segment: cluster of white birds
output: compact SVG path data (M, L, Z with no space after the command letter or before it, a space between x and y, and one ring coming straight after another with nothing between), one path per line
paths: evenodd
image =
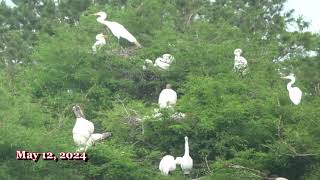
M295 81L295 77L293 73L291 73L287 76L283 77L280 77L284 79L288 79L292 80L287 84L287 89L289 93L290 100L291 100L293 104L297 105L300 104L302 96L302 91L297 87L292 87ZM235 54L234 63L234 70L240 72L244 75L248 72L248 64L247 60L243 57L241 56L242 50L238 48L234 50L234 56Z
M153 65L155 67L159 67L161 69L165 70L169 69L169 68L171 64L174 60L175 58L170 54L166 54L168 53L164 54L163 55L162 57L158 57L155 61L154 64L152 60L148 59L145 60L145 65L143 65L143 70L147 69L147 65Z
M78 151L85 151L96 142L107 138L111 136L110 132L99 134L94 134L94 127L93 123L85 119L81 107L77 105L72 108L77 119L73 131L73 137L75 144L79 147ZM172 171L176 170L176 165L180 165L184 174L190 174L193 165L193 161L189 153L188 137L185 137L185 152L183 157L174 158L173 156L169 155L164 156L160 162L159 169L164 175L168 175ZM122 25L117 22L106 20L107 16L106 12L99 12L92 15L98 16L97 21L107 27L118 40L119 43L121 37L123 38L139 47L142 47L135 37ZM171 89L171 85L167 84L166 88L160 93L158 103L160 109L167 108L172 108L177 103L177 93ZM163 56L156 59L154 64L152 60L146 59L143 69L147 69L147 65L152 65L160 68L164 70L168 69L175 58L170 54L163 54ZM241 56L242 50L238 48L234 50L234 70L240 72L244 75L248 72L248 63L246 59ZM302 93L298 87L291 87L295 81L295 78L293 74L282 78L292 80L288 83L287 87L291 101L296 105L300 104ZM101 33L96 35L96 41L92 48L93 52L96 52L98 47L99 48L106 44L105 35ZM159 109L155 109L155 116L161 116ZM183 113L173 114L179 116L185 116Z
M185 149L184 156L182 157L176 157L176 159L171 155L167 155L162 158L159 165L159 170L160 170L162 174L167 175L169 174L169 172L176 170L176 165L180 165L183 172L186 175L190 174L193 167L193 160L190 155L189 153L189 149L188 138L187 136L183 139L185 139Z
M93 145L98 141L111 137L112 133L108 132L100 134L98 133L94 133L94 125L92 122L85 119L83 112L79 105L75 105L72 109L76 117L76 122L73 129L72 134L73 132L73 139L75 143L79 148L76 150L79 152L86 152L89 147Z

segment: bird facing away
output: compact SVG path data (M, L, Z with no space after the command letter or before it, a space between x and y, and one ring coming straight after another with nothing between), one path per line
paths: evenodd
M168 172L174 171L176 168L176 163L177 165L176 161L173 156L169 155L167 155L163 157L160 162L159 166L159 170L160 170L162 174L167 175L170 173Z
M95 53L97 51L97 47L99 48L106 44L105 36L106 38L106 36L101 33L99 34L97 34L96 37L96 41L94 45L93 44L92 49Z
M91 146L96 142L100 140L107 139L105 138L111 137L111 133L109 132L104 133L100 134L94 134L94 127L93 123L85 119L83 112L80 107L79 105L74 105L72 109L76 117L76 122L72 132L73 134L73 139L75 143L79 148L77 151L85 152Z
M171 107L175 105L177 100L177 93L173 90L171 89L171 85L169 84L167 84L165 89L162 90L159 96L158 102L160 109L162 108L166 108Z
M235 57L234 60L234 70L239 71L243 73L247 72L246 71L247 65L247 60L243 57L241 56L242 50L240 49L235 49L234 52Z
M301 102L302 92L298 87L292 87L293 83L294 85L295 79L294 75L295 74L291 73L287 76L281 78L285 79L289 79L291 80L287 85L287 91L288 89L290 99L293 103L293 104L297 105Z
M92 15L98 16L97 21L102 24L107 26L115 37L117 37L117 38L119 42L120 38L123 38L134 44L139 47L142 47L138 41L136 39L124 26L117 22L111 21L106 20L107 16L108 15L104 12L99 12Z
M190 174L191 171L193 166L193 161L189 154L189 149L188 138L189 137L185 136L185 152L183 157L177 157L176 160L178 165L179 163L184 174Z

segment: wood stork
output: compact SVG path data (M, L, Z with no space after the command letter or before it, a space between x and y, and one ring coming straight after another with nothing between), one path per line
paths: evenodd
M177 93L173 90L171 89L171 85L169 84L167 84L165 89L162 90L159 96L158 102L160 109L163 108L171 107L175 105L177 100Z
M75 105L72 109L76 117L76 122L73 129L72 134L73 132L73 139L75 143L79 148L77 151L87 151L87 149L98 141L111 137L111 132L108 132L100 134L96 133L94 135L94 125L92 122L85 119L83 112L79 105Z
M107 16L108 15L104 12L101 11L92 15L98 16L97 21L102 24L107 26L111 31L114 36L117 37L117 38L119 42L120 38L124 38L125 39L139 47L142 47L138 41L136 39L124 26L117 22L111 21L106 20Z
M301 102L302 92L298 87L292 87L293 83L294 85L295 79L294 74L292 73L290 73L289 76L281 77L284 79L288 79L292 80L287 84L287 89L289 93L289 96L291 100L293 103L293 104L297 105Z
M162 174L167 175L170 173L168 172L174 171L176 168L176 164L177 164L175 159L174 157L170 155L167 155L163 157L160 162L159 166L159 170L160 170Z

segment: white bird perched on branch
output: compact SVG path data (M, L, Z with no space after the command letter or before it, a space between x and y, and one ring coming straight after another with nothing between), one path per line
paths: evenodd
M169 155L164 156L161 160L159 166L159 170L163 173L161 174L168 175L169 173L170 172L176 170L176 165L177 163L173 156Z
M97 34L96 37L96 41L92 47L92 49L95 53L97 49L98 46L99 48L106 44L105 36L106 37L104 34L100 33L101 34Z
M127 40L132 43L133 43L139 47L142 47L138 41L136 39L124 26L117 22L111 21L106 20L107 16L108 15L104 12L99 12L94 14L92 14L98 16L97 21L100 23L105 25L110 29L114 36L118 38L118 42L120 39L121 38L123 38Z
M289 76L281 77L284 79L288 79L292 80L287 84L287 89L289 93L289 96L291 100L293 103L293 104L297 105L301 102L302 92L298 87L292 87L293 83L294 85L295 79L294 74L292 73L290 73Z
M186 174L190 174L191 171L193 167L193 160L190 156L189 153L189 149L188 138L189 137L185 136L185 152L183 157L178 157L176 158L176 162L179 166L180 163L181 168L185 175Z
M160 109L163 108L171 107L175 105L177 100L177 93L173 90L171 89L171 85L169 84L167 84L165 89L162 90L159 96L158 102L159 104Z
M244 74L246 73L247 69L246 70L247 66L247 60L243 57L241 56L242 50L240 49L235 49L234 52L235 57L234 60L234 69L235 71L239 71Z
M78 104L72 107L74 108L72 108L76 117L76 122L72 132L73 133L73 137L75 144L80 148L76 151L85 151L96 142L100 140L107 139L105 138L111 137L111 133L109 132L104 133L100 134L94 134L94 127L93 123L85 119L83 112Z

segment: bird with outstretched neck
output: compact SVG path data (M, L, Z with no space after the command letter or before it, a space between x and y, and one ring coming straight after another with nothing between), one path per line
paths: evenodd
M293 104L297 105L300 104L302 96L302 91L297 87L292 87L292 86L295 82L295 78L293 73L291 73L287 76L281 78L284 79L288 79L292 80L287 84L287 89L289 93L290 100L291 100Z
M193 167L193 160L190 155L189 152L189 147L188 138L189 137L185 136L185 152L183 157L178 157L176 158L177 162L177 164L180 164L182 170L185 175L186 175L190 174Z
M107 16L108 15L104 12L100 11L100 12L93 14L92 15L98 16L97 21L102 24L108 27L114 36L118 39L118 42L119 44L120 38L123 38L134 44L139 47L142 47L138 41L136 39L124 26L117 22L111 21L106 20Z

